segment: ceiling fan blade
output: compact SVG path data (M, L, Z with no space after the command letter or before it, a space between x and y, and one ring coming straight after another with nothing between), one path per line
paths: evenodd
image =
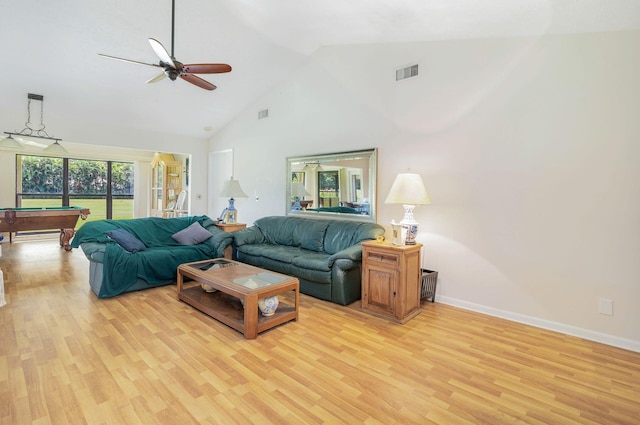
M182 72L186 73L197 74L207 74L224 73L229 72L233 69L230 65L226 64L186 64L188 65L183 65Z
M162 73L146 81L147 84L154 83L155 83L167 77L166 73L164 72L162 72Z
M181 74L180 77L186 81L191 83L197 86L207 90L215 90L216 86L213 84L195 75L191 74Z
M161 66L157 64L152 64L133 60L121 58L113 56L102 54L97 54L100 56L107 58L125 62L133 63L150 66L159 67Z
M156 54L160 59L164 63L170 65L172 68L177 69L176 65L171 57L161 43L153 38L149 38L150 45Z

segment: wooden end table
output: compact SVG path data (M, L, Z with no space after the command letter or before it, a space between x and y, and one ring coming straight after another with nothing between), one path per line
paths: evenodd
M298 320L299 294L299 280L293 277L269 271L228 259L214 259L204 261L182 264L177 268L177 298L217 320L244 334L246 339L255 339L259 333L284 323ZM264 316L260 314L257 300L285 293L293 290L295 296L293 304L279 296L279 305L273 316ZM198 284L185 286L184 277L192 278ZM215 289L215 292L207 292L200 286L204 283Z
M362 309L375 315L400 323L404 323L419 314L421 310L420 252L423 244L399 246L386 242L367 241L362 243Z

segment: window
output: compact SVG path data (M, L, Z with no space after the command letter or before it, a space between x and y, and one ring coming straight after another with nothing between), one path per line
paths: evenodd
M133 218L134 210L133 211L134 201L134 167L133 163L119 162L110 162L110 169L111 173L109 178L111 193L111 213L110 218L115 219L126 219Z
M134 172L133 163L108 161L84 160L35 156L17 155L17 165L18 175L16 191L16 207L27 207L82 206L92 210L88 220L133 218L134 189L133 180ZM82 225L83 221L79 221L78 226Z
M318 189L319 207L329 207L338 206L340 202L339 173L338 171L318 171L318 179L319 185Z

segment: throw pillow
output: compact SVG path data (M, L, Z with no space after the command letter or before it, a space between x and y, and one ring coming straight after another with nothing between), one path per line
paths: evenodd
M196 245L201 243L214 236L208 231L201 226L199 222L195 222L188 227L172 235L172 238L182 245Z
M130 233L124 229L116 229L105 232L106 235L117 242L122 248L131 253L135 253L143 250L147 247L138 238Z

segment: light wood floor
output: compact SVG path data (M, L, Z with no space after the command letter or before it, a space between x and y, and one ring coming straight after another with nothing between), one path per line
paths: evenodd
M88 287L88 262L79 249L67 254L52 241L4 243L0 267L4 271L8 305L0 309L0 424L14 424L271 424L640 424L640 354L439 304L425 303L422 314L402 326L360 312L355 306L343 307L302 295L300 320L260 334L256 340L247 341L240 334L176 300L174 285L99 301Z

